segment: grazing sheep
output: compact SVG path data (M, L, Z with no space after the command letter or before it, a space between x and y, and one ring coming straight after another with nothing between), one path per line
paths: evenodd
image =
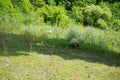
M73 48L78 48L79 44L78 40L74 38L72 38L70 42L70 46L75 47Z

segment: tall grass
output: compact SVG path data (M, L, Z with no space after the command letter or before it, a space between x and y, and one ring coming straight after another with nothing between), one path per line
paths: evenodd
M80 45L79 46L80 49L89 50L99 52L108 52L108 51L112 53L113 52L120 53L120 42L119 44L120 40L120 35L119 37L120 33L119 32L111 31L105 31L97 29L90 27L86 27L83 29L77 29L73 27L70 27L66 29L61 29L60 27L50 26L52 27L44 26L25 26L25 28L23 28L22 33L27 34L29 36L36 37L36 38L45 42L49 44L52 44L60 46L62 45L63 46L69 46L69 43L72 38L74 38L78 39ZM51 30L52 32L51 34L47 34L46 32L47 30Z
M8 30L7 32L18 33L22 35L24 35L30 37L32 39L39 41L39 42L42 41L48 44L56 45L61 46L69 46L69 43L72 38L74 38L78 39L79 43L79 48L82 49L92 51L106 53L110 52L111 53L115 52L116 53L120 53L120 32L116 32L111 30L112 31L108 30L101 30L91 27L86 27L82 29L74 27L75 26L71 27L66 28L68 29L63 29L59 27L55 26L39 25L40 26L30 25L28 26L24 25L20 26L19 24L15 24L14 26L14 24L9 22L10 21L6 21L9 23L5 24L4 23L0 24L1 26L2 24L3 30L7 31L5 30L9 29ZM53 33L47 33L47 32L49 30ZM79 27L81 27L80 25Z
M99 52L103 52L107 53L108 51L112 53L114 52L119 53L120 53L120 42L119 44L120 40L120 35L119 37L120 33L118 32L110 31L106 31L98 30L94 28L90 27L87 27L82 30L76 30L72 29L73 31L68 32L68 36L67 34L68 40L70 37L74 37L78 39L79 41L80 46L78 46L82 49L94 51Z
M8 17L10 16L5 16L4 18L0 18L0 31L11 32L15 31L16 30L20 27L21 23L18 23L20 22L16 20L18 19L12 18Z

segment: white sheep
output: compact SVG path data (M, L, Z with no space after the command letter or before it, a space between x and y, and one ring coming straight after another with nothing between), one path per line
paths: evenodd
M75 47L73 48L78 48L79 44L78 40L76 38L72 38L70 42L70 46Z

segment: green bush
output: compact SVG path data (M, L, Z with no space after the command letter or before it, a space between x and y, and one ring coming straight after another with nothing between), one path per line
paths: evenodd
M13 9L13 6L11 0L0 0L0 8L6 9L7 10L11 10L12 7Z
M45 0L46 4L51 5L56 5L56 4L55 0Z
M83 19L82 8L74 6L75 7L72 7L71 15L70 15L77 23L78 24L82 24L83 23Z
M95 4L95 0L54 0L56 3L56 5L62 5L66 7L64 8L68 11L71 11L73 6L75 6L82 7L82 8L89 5L94 4Z
M84 25L87 25L94 26L94 25L96 18L96 16L94 15L98 15L97 18L98 16L99 18L99 14L95 14L94 10L96 7L95 5L90 5L92 6L86 6L83 10L83 21ZM99 11L99 10L98 9L98 11Z
M120 19L120 13L119 15L120 11L120 6L119 8L120 2L115 2L111 4L110 4L107 2L100 2L100 4L99 4L102 8L107 7L109 7L110 11L111 9L112 14L114 17L115 18L119 19L118 18Z
M92 5L90 6L86 6L83 11L84 21L84 25L87 25L94 26L102 28L105 27L106 28L108 24L106 24L109 22L112 17L112 14L109 8L106 7L102 8L99 6ZM97 23L98 26L96 26ZM108 22L106 23L104 22Z
M36 8L40 8L45 5L45 0L30 0L30 3Z
M14 7L15 8L19 9L20 10L24 13L28 13L34 11L34 7L32 5L29 0L11 0Z
M111 27L113 27L111 28L117 31L119 31L120 29L120 20L114 20Z
M120 8L119 6L120 2L117 2L111 3L110 0L109 1L109 2L101 2L101 0L98 1L94 0L57 0L1 0L0 3L0 18L4 20L5 20L5 16L6 18L7 16L10 21L9 22L12 20L16 20L16 22L14 23L20 24L18 23L29 24L36 24L38 25L43 23L44 25L44 22L48 24L48 25L52 25L59 26L63 28L65 28L71 25L81 24L97 27L101 28L106 29L106 27L112 28L116 30L117 32L119 29L119 21L111 21L114 20L119 20L120 18ZM94 4L99 3L99 6ZM110 1L111 4L109 4ZM102 0L105 1L107 0Z
M6 20L5 17L9 19L8 20L12 21L11 22L12 25L14 23L13 20L16 20L15 24L16 23L15 25L21 23L22 25L22 23L26 24L30 24L35 22L37 17L37 16L34 11L34 9L30 2L28 1L30 0L9 0L5 1L7 0L4 0L0 1L0 11L1 9L0 13L0 17L4 20ZM6 21L5 23L7 23Z
M113 15L114 15L115 18L120 19L120 2L116 2L112 4L111 3L110 8L111 10Z
M101 18L105 20L105 21L109 21L112 17L112 14L109 8L107 7L105 7L105 9L104 7L101 15Z
M106 29L108 26L104 20L100 18L100 19L97 20L96 25L98 27L104 29Z
M72 20L68 17L70 16L67 16L67 12L66 11L64 8L65 7L59 6L47 6L47 5L39 9L38 10L39 15L43 17L44 18L44 22L51 25L55 25L59 26L63 28L67 27L68 25L71 21Z

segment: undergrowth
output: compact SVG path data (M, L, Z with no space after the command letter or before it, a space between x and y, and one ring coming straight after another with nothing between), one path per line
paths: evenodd
M15 33L23 35L27 39L29 39L25 41L32 41L32 40L40 42L40 41L44 41L42 42L53 45L61 46L66 47L64 46L69 46L69 43L72 38L74 38L78 39L79 43L79 49L87 50L92 51L106 53L120 53L120 49L119 51L120 45L120 35L119 37L120 33L118 32L106 30L105 31L101 30L91 27L80 28L70 27L66 29L63 29L59 27L53 26L46 26L48 25L40 26L32 26L34 25L26 26L24 25L17 28L19 29L16 30L12 29L11 32ZM51 33L48 33L48 31L51 31ZM79 27L81 27L80 25Z

